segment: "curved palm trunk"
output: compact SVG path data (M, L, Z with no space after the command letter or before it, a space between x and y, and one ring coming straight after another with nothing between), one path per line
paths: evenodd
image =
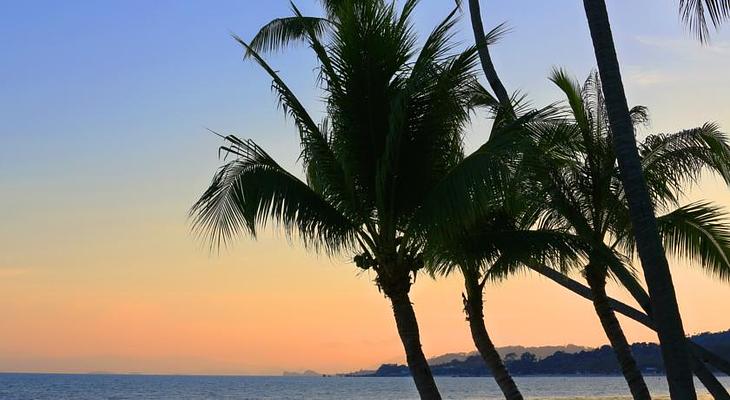
M696 396L684 331L668 264L658 232L656 220L643 176L635 140L631 119L621 78L619 65L613 41L605 0L584 0L584 5L603 88L614 145L623 184L627 199L638 251L641 261L651 300L653 318L655 322L662 351L671 396L673 399L694 400Z
M715 400L730 400L730 395L704 363L707 363L730 375L730 363L687 338L688 345L691 350L692 366L694 373L708 390ZM593 301L593 294L590 288L555 270L546 266L533 264L528 267L563 287L588 300ZM613 310L655 331L656 329L650 317L642 312L626 304L609 297L607 297L610 305Z
M714 400L730 400L730 396L722 384L707 367L704 362L694 355L690 355L692 368L697 377L708 390Z
M691 351L696 357L702 361L711 365L721 371L730 377L730 361L723 358L712 352L700 345L688 339L688 344Z
M483 310L483 296L481 287L475 282L466 282L467 295L464 299L465 310L469 324L473 341L478 351L485 362L490 369L495 380L507 400L523 400L523 397L514 381L508 371L494 345L490 338L485 326Z
M425 356L422 350L418 325L414 311L408 293L408 289L402 290L390 291L386 292L391 302L399 335L404 347L408 366L418 391L421 399L428 400L440 400L441 397L434 380L432 373Z
M498 75L491 59L486 39L482 21L479 0L469 0L469 7L472 27L479 56L482 68L489 83L497 98L502 105L510 106L510 98Z
M651 397L643 377L632 354L630 346L626 338L611 306L605 290L606 282L606 275L600 271L595 271L595 267L589 266L587 272L586 276L588 283L593 295L593 304L602 326L609 340L618 360L623 375L635 400L651 400Z

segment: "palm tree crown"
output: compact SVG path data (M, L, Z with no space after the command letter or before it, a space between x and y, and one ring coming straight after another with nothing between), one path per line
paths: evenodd
M455 19L453 13L431 33L419 53L415 45L416 38L408 19L416 1L408 2L400 15L383 1L331 2L327 4L330 30L322 42L323 30L304 24L314 19L292 17L304 31L299 39L307 40L316 53L327 112L324 120L317 123L279 76L250 45L237 38L250 56L271 76L282 107L293 118L300 135L306 183L285 171L254 142L229 136L223 150L238 156L219 170L210 186L192 210L197 228L216 243L222 243L241 232L256 235L256 226L277 220L287 232L295 234L306 244L334 254L359 248L372 256L383 254L385 249L402 258L417 253L417 238L407 235L409 222L430 191L462 158L462 130L469 117L470 104L478 88L473 72L477 56L472 48L454 55L450 38ZM279 48L259 33L258 47ZM279 46L292 38L292 33L279 33ZM375 269L381 268L382 260L373 260ZM271 30L273 23L261 31Z
M590 240L592 246L603 246L616 254L634 255L634 242L623 189L619 178L604 101L597 73L591 75L582 87L560 70L556 70L551 78L565 94L568 100L572 125L546 128L540 141L555 143L556 132L564 135L557 161L550 152L540 151L540 157L546 157L535 170L547 193L550 210L544 217L552 224L567 227L578 235ZM689 185L698 181L704 171L710 171L721 177L726 183L730 183L730 146L727 137L711 122L698 127L671 134L650 135L638 145L642 166L654 209L660 216L658 221L665 245L677 255L700 261L702 266L722 279L727 279L730 264L724 255L730 247L728 232L719 222L726 216L719 207L703 202L679 206ZM646 108L639 106L631 109L632 120L638 125L649 121Z

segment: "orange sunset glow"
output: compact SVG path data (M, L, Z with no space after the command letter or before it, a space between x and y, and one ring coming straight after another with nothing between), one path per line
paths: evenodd
M0 311L3 316L0 367L5 370L83 372L99 371L201 374L278 374L285 370L312 369L329 373L371 368L388 361L402 361L400 345L386 298L375 289L370 274L358 272L351 261L307 254L300 246L288 244L284 237L267 234L257 241L241 241L228 251L212 255L190 235L184 218L168 211L162 214L176 223L133 216L113 230L113 237L97 237L94 226L110 223L108 216L92 215L73 232L14 232L12 237L3 232L2 241L13 250L32 238L51 244L36 254L15 254L27 264L43 266L6 269L0 277ZM588 301L575 301L573 295L543 278L528 275L487 287L485 313L495 344L528 346L572 343L590 347L607 343ZM472 345L461 304L462 281L455 277L439 283L422 274L414 287L413 299L422 330L425 352L433 356L448 352L471 351ZM719 331L730 325L730 316L726 311L727 285L710 280L704 273L678 266L675 270L675 281L688 332ZM633 341L656 341L656 334L624 318L626 333ZM65 215L41 222L63 224ZM619 298L628 299L618 288L612 288Z

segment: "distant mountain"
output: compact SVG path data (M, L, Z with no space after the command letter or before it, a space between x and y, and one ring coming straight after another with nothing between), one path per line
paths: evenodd
M562 352L570 354L591 350L593 348L570 344L563 346L543 346L535 347L513 346L509 346L496 348L500 355L504 358L511 354L513 354L519 357L525 353L530 353L535 355L539 359L545 358L557 352Z
M497 350L502 358L512 355L519 357L525 353L530 353L535 355L538 359L542 359L559 351L570 354L582 351L591 350L591 348L569 344L564 346L541 346L535 347L513 346L498 347ZM463 361L472 356L478 356L477 351L471 352L448 353L428 359L429 365L437 365L447 363L451 361Z
M475 351L471 352L448 353L431 358L428 359L429 365L437 365L447 363L453 361L462 361L466 359L471 356L479 354Z
M587 375L591 374L602 375L616 375L621 373L611 346L603 346L597 349L569 351L582 348L575 346L550 346L540 347L535 351L550 351L550 349L562 349L544 357L539 357L528 348L515 347L499 349L507 367L513 375ZM430 362L433 373L438 376L490 376L489 369L477 353L451 353L431 359ZM646 373L665 373L659 345L653 343L635 343L631 347L639 368ZM693 341L704 346L724 358L730 360L730 331L700 334L690 337ZM384 364L371 374L361 373L352 376L409 376L409 371L406 366L395 364ZM506 353L505 349L517 350Z
M707 333L702 333L692 336L692 340L698 344L712 349L716 352L726 354L730 353L730 330L723 332L713 333L705 332Z

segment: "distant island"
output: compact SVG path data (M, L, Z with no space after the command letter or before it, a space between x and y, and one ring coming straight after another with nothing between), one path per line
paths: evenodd
M619 375L621 372L614 353L609 345L594 349L571 345L567 346L548 346L536 348L525 348L518 345L499 349L507 367L513 375L519 376L538 375ZM463 377L490 376L490 372L481 357L475 353L449 353L429 360L434 375ZM639 368L646 374L664 374L664 367L659 346L654 343L634 343L631 347ZM714 352L725 359L730 360L730 330L722 332L698 334L690 337L693 341ZM339 375L366 377L389 377L410 376L408 366L396 364L384 364L375 370L367 371L363 370ZM547 355L546 351L553 350L551 354Z
M293 377L320 377L326 375L312 370L306 370L302 372L298 372L284 371L282 375L284 376Z

